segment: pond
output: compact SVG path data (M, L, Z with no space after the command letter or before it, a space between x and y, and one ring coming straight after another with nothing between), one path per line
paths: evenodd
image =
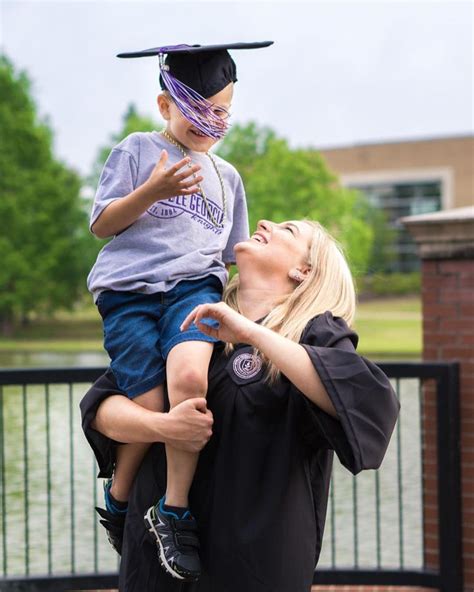
M117 558L106 542L105 534L96 519L93 507L102 500L101 483L95 479L96 467L80 427L79 402L89 385L74 385L70 390L67 385L29 386L24 391L19 387L3 387L4 453L5 513L0 534L0 574L5 567L3 558L6 554L8 574L23 574L27 563L30 573L81 571L107 571L116 568ZM418 380L408 379L399 382L399 395L402 405L401 418L380 471L367 471L354 478L336 460L320 566L375 566L379 562L382 567L421 567L423 563L421 485L420 385ZM105 366L108 362L106 354L94 352L56 353L0 354L0 365L7 367Z

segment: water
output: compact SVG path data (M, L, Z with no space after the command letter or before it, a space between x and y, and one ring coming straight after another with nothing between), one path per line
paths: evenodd
M64 367L79 367L106 366L110 362L106 352L10 352L0 351L0 368L16 368L45 367L49 368Z
M101 485L95 477L96 469L92 455L80 428L79 402L89 385L60 385L19 387L3 387L4 412L5 498L6 519L0 531L0 573L17 574L30 573L58 573L102 571L114 570L118 564L115 555L108 545L102 527L98 527L93 507L102 501ZM355 478L336 461L320 566L357 566L408 567L422 567L422 522L419 382L412 379L400 381L399 395L402 403L402 415L380 472L366 471ZM102 366L108 364L106 355L91 353L69 354L37 353L0 356L0 364L4 366ZM377 528L376 516L377 491L380 520Z

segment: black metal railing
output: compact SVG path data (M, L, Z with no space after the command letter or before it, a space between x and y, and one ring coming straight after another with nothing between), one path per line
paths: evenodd
M366 471L354 478L335 462L322 557L314 578L314 584L424 586L446 592L462 592L461 549L459 405L458 366L453 363L396 363L379 364L391 379L402 404L402 412L383 466L377 471ZM116 561L97 525L93 510L98 498L96 467L80 430L78 403L89 384L103 372L102 368L0 370L1 554L0 591L56 591L64 589L101 589L117 587ZM422 419L423 385L426 380L435 381L437 408L437 444L438 478L439 570L429 569L425 563L423 509Z

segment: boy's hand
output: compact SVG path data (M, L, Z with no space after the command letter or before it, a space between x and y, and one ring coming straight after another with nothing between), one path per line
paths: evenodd
M160 158L147 181L145 183L156 201L180 195L189 195L199 191L197 184L204 180L202 176L194 176L202 167L196 164L189 167L190 158L186 157L167 169L166 164L168 160L168 154L166 150L162 150Z

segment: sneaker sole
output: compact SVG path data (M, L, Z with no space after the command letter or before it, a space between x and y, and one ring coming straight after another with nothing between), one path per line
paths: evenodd
M152 508L150 507L144 517L148 532L153 536L154 540L159 546L159 559L162 566L167 572L175 578L184 581L197 581L199 578L193 578L190 576L186 577L180 574L171 567L167 561L165 557L164 550L161 540L151 518L151 512Z

